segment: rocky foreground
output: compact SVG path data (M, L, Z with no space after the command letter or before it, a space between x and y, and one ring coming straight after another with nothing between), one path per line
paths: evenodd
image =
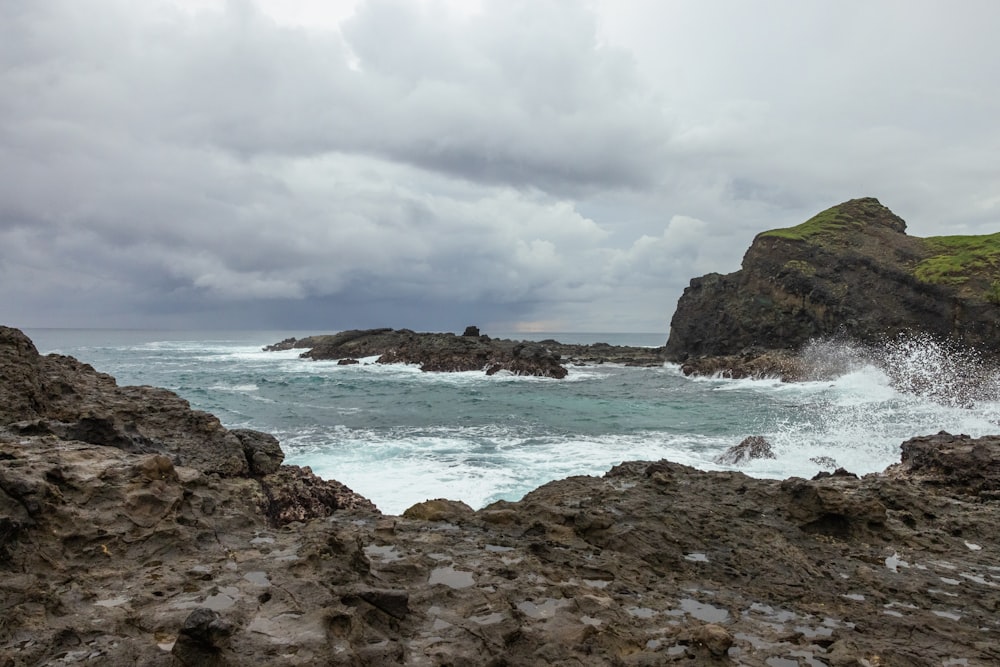
M629 365L662 365L665 359L662 348L615 346L604 343L585 345L566 344L553 340L535 342L497 339L481 334L478 328L469 326L461 336L450 333L419 333L406 329L395 330L390 328L344 331L336 334L313 336L300 339L291 338L265 347L265 352L292 349L307 349L299 356L315 360L337 360L341 363L357 363L359 358L377 357L376 363L403 363L419 365L422 371L442 372L483 371L489 376L501 371L514 374L562 379L569 373L565 364L619 363Z
M30 341L14 329L0 328L0 665L670 665L994 665L1000 663L1000 437L930 436L903 442L901 462L880 475L833 474L819 479L757 480L736 472L706 473L666 461L623 463L601 477L576 477L547 484L517 502L499 502L475 512L459 502L439 500L416 505L400 517L385 516L348 489L281 462L280 447L271 437L251 431L229 431L170 392L146 387L118 387L112 378L68 357L38 355Z

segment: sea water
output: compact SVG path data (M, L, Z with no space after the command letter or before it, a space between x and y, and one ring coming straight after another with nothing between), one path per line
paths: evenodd
M988 390L974 399L953 400L966 369L963 361L928 342L892 347L890 365L869 363L855 355L829 380L785 384L777 379L737 380L685 377L675 364L643 369L606 364L571 367L565 380L474 373L424 373L412 365L380 365L370 358L350 366L298 358L301 351L262 352L263 345L314 332L176 332L72 330L27 330L41 352L69 354L117 378L119 384L147 384L174 390L196 408L215 414L227 428L250 428L272 433L280 440L288 463L310 466L319 476L338 480L372 500L386 513L399 514L411 504L432 498L458 499L478 508L498 499L514 500L547 481L574 475L600 475L621 461L666 459L706 470L736 469L760 477L812 476L834 463L858 474L880 471L899 460L900 443L912 436L946 431L977 436L1000 432L1000 405ZM763 435L777 456L731 467L714 462L717 455L751 435ZM659 334L575 334L543 333L530 338L656 346L665 342ZM979 382L1000 384L978 368Z

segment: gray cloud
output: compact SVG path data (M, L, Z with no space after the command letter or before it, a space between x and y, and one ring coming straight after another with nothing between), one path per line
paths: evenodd
M437 3L364 0L338 30L283 23L249 0L193 12L170 2L42 0L0 4L0 257L0 310L11 324L26 326L402 326L519 325L559 329L665 331L675 300L692 275L734 269L755 232L799 222L825 207L854 196L877 195L922 234L996 232L1000 97L990 82L1000 49L990 33L1000 9L973 2L946 9L936 4L863 3L822 7L780 1L756 7L740 3L483 2L480 10L458 14Z

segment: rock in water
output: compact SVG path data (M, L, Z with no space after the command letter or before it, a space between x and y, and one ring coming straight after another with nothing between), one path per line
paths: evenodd
M735 465L753 459L772 459L777 458L773 452L770 444L764 437L755 435L747 437L737 445L730 447L727 451L715 458L716 463Z

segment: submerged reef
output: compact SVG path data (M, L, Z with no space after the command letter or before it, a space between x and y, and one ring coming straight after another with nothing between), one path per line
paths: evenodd
M230 430L167 390L118 386L113 379L67 356L41 356L23 333L3 326L0 342L0 665L552 665L990 665L1000 663L1000 534L1000 436L973 438L942 433L903 442L899 464L861 479L841 471L814 479L760 480L735 472L703 472L667 461L624 462L600 477L573 477L543 485L517 502L497 502L479 510L443 498L419 504L401 516L386 516L347 487L282 462L280 443L263 433Z

